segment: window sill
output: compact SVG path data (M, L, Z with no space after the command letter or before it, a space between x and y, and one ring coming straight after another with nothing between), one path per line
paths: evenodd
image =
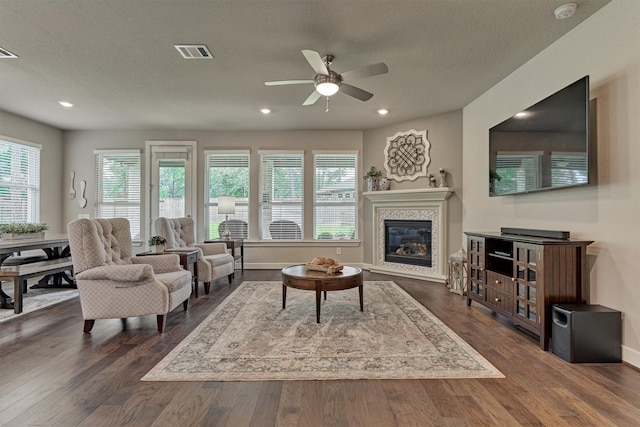
M319 247L317 246L326 247L356 247L361 245L360 240L344 239L346 240L244 240L243 245L249 247Z

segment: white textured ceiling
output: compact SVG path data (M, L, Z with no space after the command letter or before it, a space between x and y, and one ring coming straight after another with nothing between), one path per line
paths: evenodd
M281 130L286 129L364 129L460 109L610 1L606 0L573 0L579 6L573 19L555 20L553 11L563 0L237 0L213 1L180 0L0 0L0 46L20 56L16 59L0 59L0 109L65 129ZM386 62L390 73L348 82L375 94L365 103L342 94L332 97L328 114L322 99L312 106L301 106L314 87L305 85L266 87L265 80L312 79L315 74L301 53L302 48L336 55L332 68L338 72L373 63ZM213 52L214 60L184 60L173 46L177 44L205 44ZM74 109L63 109L56 101L64 99L75 103ZM384 118L374 114L382 106L392 112ZM264 117L258 110L266 106L274 113Z

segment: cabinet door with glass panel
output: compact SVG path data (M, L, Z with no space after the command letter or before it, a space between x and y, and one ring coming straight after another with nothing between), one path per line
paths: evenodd
M540 324L538 305L538 278L539 260L541 252L541 248L537 245L522 243L514 243L514 275L516 283L515 296L516 302L516 309L515 316L523 322L537 329Z
M471 298L483 301L485 300L485 291L484 287L485 281L484 272L485 252L485 239L481 237L468 236L468 279L468 292L467 305L471 305Z

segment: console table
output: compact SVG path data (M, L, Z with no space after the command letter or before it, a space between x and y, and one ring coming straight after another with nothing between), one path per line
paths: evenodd
M235 261L240 261L241 265L241 272L244 272L244 248L243 244L244 240L240 238L233 239L217 239L205 240L205 243L225 243L227 248L231 250L231 254L234 259L234 267L235 265ZM238 254L237 248L240 249Z
M467 262L468 266L467 289L467 305L471 307L471 302L475 301L508 318L524 329L539 336L541 349L547 351L551 332L551 305L558 303L586 303L586 248L592 241L509 234L464 232L467 236Z

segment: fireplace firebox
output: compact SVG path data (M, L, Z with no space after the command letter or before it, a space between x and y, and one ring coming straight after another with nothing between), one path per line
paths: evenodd
M432 267L432 220L384 220L384 224L385 232L384 236L385 250L385 261L396 263Z

